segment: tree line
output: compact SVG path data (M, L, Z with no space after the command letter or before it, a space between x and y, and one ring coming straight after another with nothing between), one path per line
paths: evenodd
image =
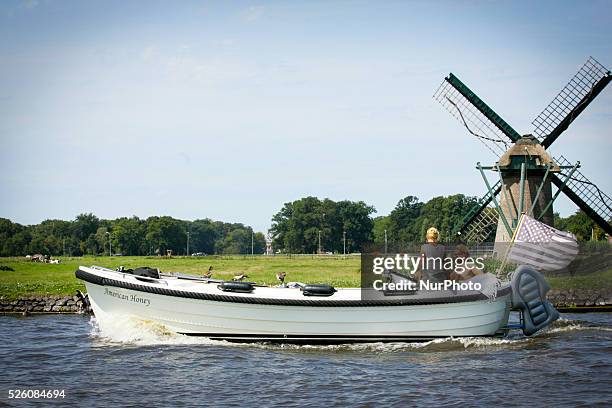
M191 221L180 220L167 216L156 216L143 219L136 217L108 220L100 219L92 214L80 214L73 221L57 220L46 220L36 225L24 226L4 218L0 218L0 256L17 256L35 253L74 256L108 254L112 248L113 254L134 255L165 255L169 249L175 255L187 255L187 244L189 240L189 253L222 254L229 254L264 253L266 245L264 234L260 232L254 232L252 228L239 223L228 223L206 219Z
M426 202L421 202L416 196L408 196L400 200L389 215L373 217L376 212L375 208L363 202L321 200L315 197L307 197L287 203L272 217L272 226L269 232L273 238L273 249L289 253L345 252L361 251L364 246L374 246L381 249L386 243L390 249L404 248L414 243L423 242L427 229L434 226L439 230L442 242L454 242L457 237L454 233L462 224L464 218L472 207L477 204L477 197L455 195L435 197ZM555 223L558 228L570 231L577 235L578 240L605 239L603 232L582 210L569 217L562 218L555 214Z
M262 254L267 247L264 234L240 223L229 223L207 219L187 221L165 216L142 219L136 217L108 220L100 219L92 214L80 214L72 221L46 220L36 225L21 225L0 217L0 256L20 256L34 253L75 256L108 254L111 246L113 253L127 255L165 255L169 249L175 255L186 255L189 239L189 253L229 254ZM269 231L274 250L282 253L359 252L366 245L373 244L380 247L387 241L390 248L423 241L427 228L434 226L440 231L442 241L452 241L454 232L472 206L477 202L476 197L457 195L435 197L424 203L414 196L402 198L389 215L374 217L376 209L362 201L336 201L314 197L305 197L285 204L272 218L272 226ZM605 235L584 212L580 211L564 219L555 213L555 227L575 233L580 241L605 239Z

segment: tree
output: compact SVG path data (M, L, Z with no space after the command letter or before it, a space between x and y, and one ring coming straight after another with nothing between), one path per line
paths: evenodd
M580 241L586 241L591 240L592 236L599 240L605 240L605 232L583 211L579 209L576 213L566 218L559 217L559 214L555 214L555 227L558 229L571 232L576 235L577 239Z
M184 222L168 216L161 217L149 217L147 220L147 226L145 238L148 245L155 249L158 254L165 254L167 250L172 250L174 254L179 254L185 252L186 244L186 234L187 230Z
M218 238L220 232L214 222L209 219L194 220L190 225L190 247L192 248L191 252L202 252L208 254L215 254L215 242Z
M343 239L346 235L347 249L359 250L363 244L371 240L373 222L370 216L376 210L362 201L358 202L345 201L335 202L329 199L320 200L315 197L306 197L289 203L285 203L279 212L272 217L273 222L270 232L273 237L273 246L286 252L299 253L316 253L319 249L319 239L322 251L342 252L343 248Z
M71 226L69 222L60 220L45 220L37 225L28 227L31 237L29 248L33 253L38 253L50 255L59 255L63 254L63 237L69 234Z
M145 254L147 250L145 242L145 227L144 222L134 215L132 218L119 218L113 222L112 239L113 246L116 248L115 252L120 252L125 255L141 255Z
M461 194L444 197L435 197L423 205L420 211L420 215L415 225L415 231L416 235L413 238L417 241L423 241L428 228L433 227L437 228L440 233L440 239L444 241L449 241L455 238L452 234L457 227L461 225L463 219L468 212L476 203L475 197L467 197Z
M401 242L413 242L418 234L416 230L416 221L420 215L420 213L423 203L419 202L417 197L413 196L408 196L398 201L399 202L389 215L389 224L388 239L390 243L398 244Z
M7 239L2 241L3 243L0 249L0 256L22 256L30 253L30 243L32 238L30 233L27 229L23 229L11 236Z
M373 231L372 229L373 240L375 244L381 247L384 246L385 240L385 231L387 231L387 235L390 230L390 226L391 222L389 216L381 216L374 218L373 223Z
M336 204L338 215L338 228L335 232L330 248L335 252L342 252L344 249L344 238L346 238L346 248L347 252L360 251L365 243L371 242L373 237L372 232L374 223L370 215L375 212L375 208L362 201L357 202L345 201L341 201Z
M31 238L24 227L5 218L0 218L0 256L10 256L18 254L23 254L27 253Z
M259 232L255 233L253 242L254 244L254 248L253 253L256 254L264 254L266 249L266 241L265 236L262 232Z
M8 219L4 218L0 218L0 241L4 241L19 231L23 228L18 224L12 222Z
M75 220L72 224L72 232L75 237L80 241L84 241L90 237L90 235L95 234L98 229L100 225L100 220L94 215L90 213L85 213L77 216Z
M433 198L426 203L419 202L416 196L408 196L398 202L397 206L391 213L387 222L389 241L397 245L402 245L410 243L423 241L428 228L434 227L439 230L443 241L454 239L453 233L460 224L467 213L476 203L476 199L459 194L445 197L441 196Z
M250 254L251 250L251 235L248 230L241 228L236 228L228 233L224 238L223 247L223 254Z
M95 234L90 235L88 239L87 253L94 255L101 254L110 255L111 251L112 238L109 229L105 226L99 226ZM115 248L113 252L117 253L117 248Z

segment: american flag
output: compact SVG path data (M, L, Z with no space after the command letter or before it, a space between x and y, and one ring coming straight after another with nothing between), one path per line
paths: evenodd
M508 256L508 260L520 264L525 264L530 265L540 270L549 271L556 271L565 268L569 263L573 261L578 253L578 245L575 235L568 232L558 230L543 223L527 215L523 215L521 221L515 234L515 238Z

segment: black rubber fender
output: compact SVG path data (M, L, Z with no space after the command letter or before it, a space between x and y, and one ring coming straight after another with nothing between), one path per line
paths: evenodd
M309 284L304 286L301 290L303 291L303 296L324 296L322 297L332 296L337 290L333 286L325 284Z
M216 286L219 290L226 292L249 293L253 291L254 289L253 283L247 282L224 282Z

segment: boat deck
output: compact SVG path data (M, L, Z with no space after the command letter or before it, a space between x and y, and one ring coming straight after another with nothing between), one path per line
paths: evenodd
M158 279L138 276L128 273L115 271L97 266L79 268L76 273L78 278L92 283L163 295L226 302L307 306L386 306L416 304L435 304L490 300L486 295L479 291L461 291L439 290L424 291L418 290L412 293L392 296L386 296L381 292L372 290L365 293L366 289L356 288L339 288L332 296L305 296L299 287L281 287L255 286L251 293L225 292L218 288L221 281L165 275ZM497 297L509 295L511 291L509 285L505 285L497 290Z

